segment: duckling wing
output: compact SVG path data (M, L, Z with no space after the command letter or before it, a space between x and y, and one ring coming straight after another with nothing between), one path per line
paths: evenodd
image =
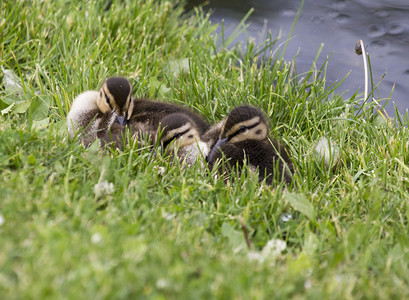
M200 133L202 133L207 130L210 126L200 115L184 107L178 105L145 99L135 99L134 102L134 106L132 115L128 122L132 127L136 123L148 123L155 126L157 130L157 126L164 117L174 113L182 113L191 118L195 125L198 129Z
M271 184L274 178L280 179L283 178L286 182L290 182L292 178L292 173L293 169L291 161L284 147L276 141L263 140L265 141L245 141L243 147L245 150L249 165L259 169L259 177L260 181L266 179L267 184Z
M125 135L125 127L119 124L120 123L115 123L111 125L111 127L107 130L105 130L99 134L100 144L101 147L105 147L109 145L111 145L115 148L122 150L123 150L126 144Z

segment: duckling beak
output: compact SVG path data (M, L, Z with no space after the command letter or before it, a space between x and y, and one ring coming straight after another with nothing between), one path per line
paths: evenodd
M126 113L125 115L121 117L117 115L117 117L116 117L118 122L119 122L123 127L126 120Z
M216 149L227 142L228 142L228 138L226 137L227 138L220 139L217 141L213 148L214 149Z
M207 161L212 161L216 153L218 148L222 145L228 142L229 139L226 137L227 138L220 139L218 140L211 150L207 157Z

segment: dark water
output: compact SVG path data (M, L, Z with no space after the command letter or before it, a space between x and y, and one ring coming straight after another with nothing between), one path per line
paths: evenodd
M385 77L378 88L379 94L375 94L377 99L388 98L394 84L396 86L386 109L390 116L394 116L393 102L395 103L400 113L404 114L409 106L409 0L322 0L318 1L310 0L305 0L304 6L286 51L285 58L290 60L299 52L296 62L299 73L309 70L320 45L325 44L318 64L323 62L327 56L331 54L327 71L327 78L328 84L341 79L349 72L351 73L338 90L339 94L347 90L346 96L352 95L358 88L363 94L364 88L364 76L362 56L354 54L355 43L360 39L364 41L371 60L374 83L378 83L386 72ZM213 10L210 20L214 23L219 23L224 20L226 35L230 34L250 9L254 7L254 11L246 23L251 23L246 34L260 44L266 36L266 30L270 30L274 37L281 28L283 37L282 42L287 38L301 0L209 0L204 8ZM188 0L189 7L204 2L199 0ZM239 38L245 40L244 34Z

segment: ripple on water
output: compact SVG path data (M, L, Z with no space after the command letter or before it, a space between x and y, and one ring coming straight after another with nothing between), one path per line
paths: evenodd
M340 14L338 11L334 10L330 10L327 12L329 17L334 18L338 17Z
M322 17L318 16L313 16L310 18L310 22L314 24L320 24L324 23L324 19Z
M349 23L350 19L350 16L345 14L339 14L339 15L335 17L335 21L339 24L345 24Z
M373 38L378 37L384 36L386 33L386 28L383 26L379 24L375 24L375 25L370 26L368 32L368 36Z
M390 15L388 11L382 10L378 10L380 11L376 11L375 14L377 16L381 18L385 18L389 16Z
M388 42L384 40L378 39L374 39L372 40L371 40L369 45L370 45L371 48L383 48L387 46L388 46Z
M341 9L345 8L346 4L346 1L344 0L334 0L332 4L332 8L333 7L336 9Z
M388 34L393 35L398 35L404 33L406 30L405 25L401 23L396 21L388 24L387 28L388 32Z

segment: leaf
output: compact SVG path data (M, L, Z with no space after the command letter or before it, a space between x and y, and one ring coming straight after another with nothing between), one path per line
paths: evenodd
M27 158L29 164L31 165L35 165L36 163L36 157L32 154L30 154Z
M150 84L149 93L151 98L162 97L166 96L170 90L169 88L168 88L163 84L156 78L155 77L151 77L149 80L149 86Z
M27 101L20 101L16 102L15 109L14 107L13 111L18 114L27 112L31 104L30 101L26 100Z
M11 111L15 104L16 103L12 103L12 104L5 108L6 109L1 110L1 114L3 115L7 114Z
M316 235L315 234L310 232L311 233L306 234L306 235L303 246L303 250L308 256L313 257L318 248L319 244L319 241Z
M2 66L1 65L1 69L4 75L3 80L3 84L5 89L7 90L18 91L22 91L21 80L12 70L6 69Z
M226 237L228 240L232 248L234 253L237 253L243 250L247 249L247 248L244 237L242 232L235 230L230 224L226 222L222 224L221 231L222 236Z
M285 196L285 198L290 204L294 210L298 211L309 218L311 220L313 220L315 215L314 207L312 205L306 198L303 194L289 193Z
M47 127L49 122L49 118L44 118L46 119L38 120L34 120L32 124L32 128L39 130L37 129L43 129Z
M38 97L34 97L32 103L31 101L30 110L31 116L33 120L41 120L47 117L48 115L49 108L50 104L48 100L43 98L39 96Z

